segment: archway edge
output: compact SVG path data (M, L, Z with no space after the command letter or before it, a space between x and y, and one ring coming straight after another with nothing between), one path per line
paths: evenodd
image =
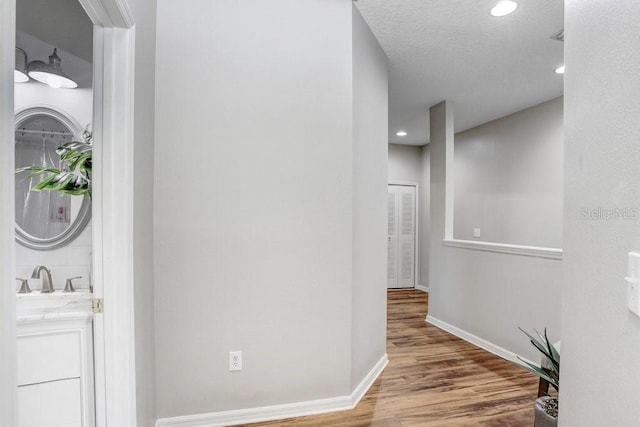
M85 11L94 24L106 28L114 27L117 28L131 28L134 24L133 15L126 0L79 0Z

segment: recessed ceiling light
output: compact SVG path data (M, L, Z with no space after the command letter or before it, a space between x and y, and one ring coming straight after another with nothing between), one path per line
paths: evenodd
M555 73L562 74L564 74L565 70L565 65L563 65L555 69Z
M407 136L407 132L405 131L399 131L395 134L398 136Z
M510 14L514 12L518 6L516 2L511 0L501 0L492 8L490 12L492 16L501 17Z

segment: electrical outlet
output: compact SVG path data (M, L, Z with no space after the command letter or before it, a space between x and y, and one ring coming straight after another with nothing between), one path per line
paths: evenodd
M480 238L481 236L481 229L479 228L474 228L473 231L473 236L476 238Z
M242 369L242 351L230 351L229 354L229 371L241 371Z

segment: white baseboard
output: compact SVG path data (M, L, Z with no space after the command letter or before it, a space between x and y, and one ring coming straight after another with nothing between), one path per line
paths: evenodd
M419 290L424 292L427 293L429 292L429 287L427 286L417 285L416 283L415 288L417 290Z
M369 372L352 392L350 396L351 405L349 409L355 408L360 401L365 395L369 389L377 379L384 369L388 364L388 357L385 353L382 358L377 362Z
M217 427L259 422L334 412L353 409L359 402L387 365L389 357L385 354L358 385L350 395L324 399L287 404L228 411L158 419L155 427Z
M498 356L509 361L517 364L521 364L515 353L477 336L445 322L431 316L428 314L425 320L429 323L464 340ZM527 359L522 359L527 361Z

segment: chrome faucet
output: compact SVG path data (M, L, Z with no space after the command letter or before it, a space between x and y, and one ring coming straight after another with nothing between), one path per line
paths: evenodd
M55 291L52 282L51 273L49 269L42 265L35 268L32 274L31 278L38 279L36 278L41 278L42 271L44 271L44 277L42 277L42 288L41 293L51 293Z

